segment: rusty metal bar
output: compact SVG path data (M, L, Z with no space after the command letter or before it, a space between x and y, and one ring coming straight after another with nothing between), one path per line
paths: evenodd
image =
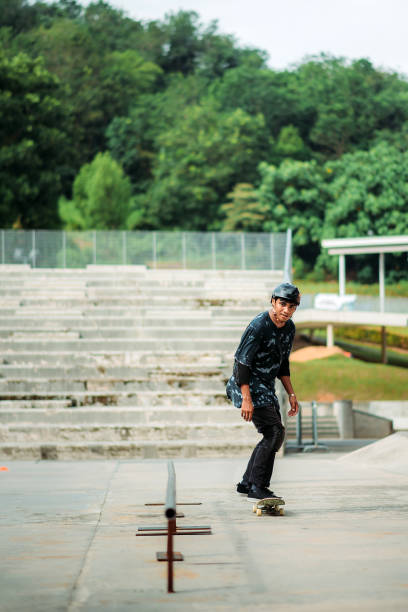
M187 530L192 530L190 531L199 530L211 530L211 526L203 525L185 525L179 526L175 525L174 533L177 534L178 529ZM151 526L147 527L141 526L143 527L138 527L138 531L144 532L151 531L167 531L167 526Z
M176 527L176 519L173 517L168 519L168 526L167 549L167 561L168 565L167 580L167 589L168 593L174 593L173 582L173 551L174 553L173 544L173 535L175 531ZM170 475L170 468L169 473Z
M168 566L167 579L167 593L174 593L174 582L173 563L176 561L182 561L183 557L181 553L174 551L173 544L173 537L176 535L206 535L211 534L211 526L177 526L176 479L175 471L173 462L169 459L168 464L168 479L166 495L166 500L164 504L153 503L145 504L147 506L164 506L164 513L167 519L167 526L138 527L138 531L137 536L152 536L167 535L167 552L159 552L155 554L158 561L167 561ZM201 505L201 503L190 502L184 505Z
M202 505L202 502L177 502L177 506L184 505ZM153 502L155 503L146 503L143 505L148 506L165 506L165 503L159 503Z

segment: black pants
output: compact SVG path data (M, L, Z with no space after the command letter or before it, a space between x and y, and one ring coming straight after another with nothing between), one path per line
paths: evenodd
M251 456L246 470L242 480L247 485L254 484L259 487L269 487L274 465L275 455L282 445L285 434L285 429L281 422L280 409L272 405L254 409L252 420L257 430L263 437L254 449Z

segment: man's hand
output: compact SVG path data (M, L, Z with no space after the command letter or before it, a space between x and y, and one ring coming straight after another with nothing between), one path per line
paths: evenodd
M254 409L252 401L250 398L243 398L241 408L241 416L248 422L252 420L253 411Z
M299 405L297 399L295 395L291 394L292 395L289 395L290 408L287 415L291 417L297 415L299 410Z

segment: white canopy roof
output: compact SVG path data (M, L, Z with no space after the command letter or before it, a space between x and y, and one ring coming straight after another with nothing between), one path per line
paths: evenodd
M321 241L323 248L327 248L329 254L334 255L364 254L375 253L397 252L408 251L408 235L401 235L399 236L388 236L347 238L337 239L329 239Z

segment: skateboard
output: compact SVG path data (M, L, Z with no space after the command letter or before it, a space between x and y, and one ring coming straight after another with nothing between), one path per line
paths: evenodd
M253 512L257 514L257 516L262 516L262 514L266 514L278 516L284 516L284 510L283 506L285 505L285 501L281 498L273 498L268 498L262 499L253 504Z

